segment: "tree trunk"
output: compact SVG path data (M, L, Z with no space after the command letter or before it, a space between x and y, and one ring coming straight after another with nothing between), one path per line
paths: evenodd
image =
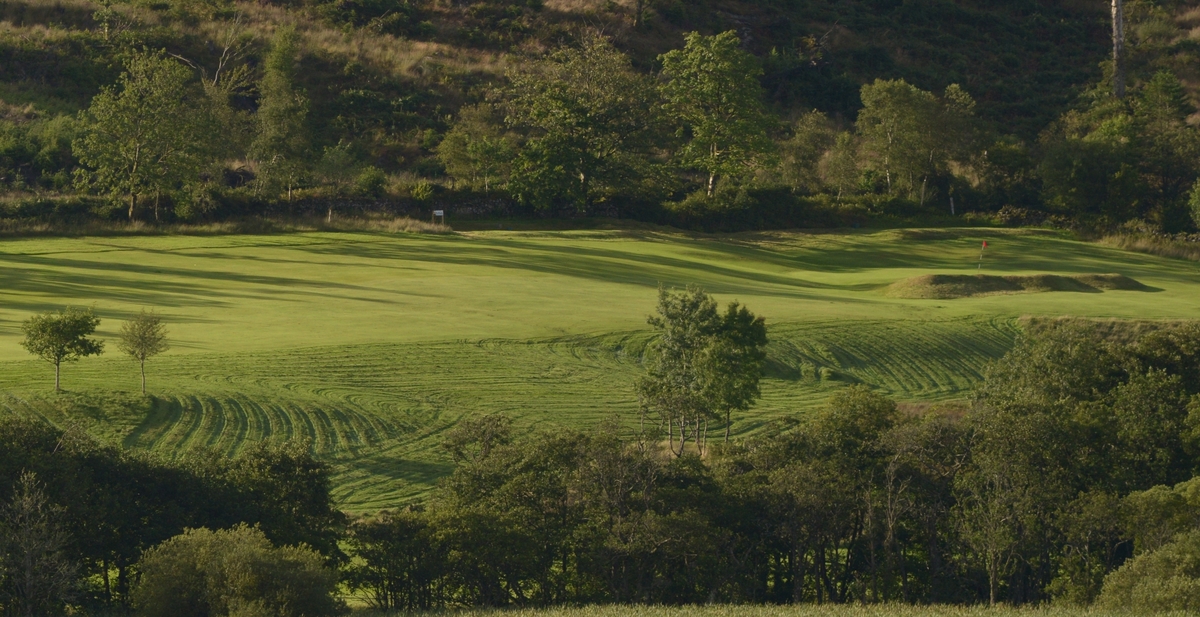
M730 435L731 419L731 412L727 410L726 415L726 419L724 431L724 443L728 445Z
M60 362L56 361L55 364L55 392L57 393L61 391L60 386Z
M155 192L154 210L155 222L159 222L160 219L159 214L160 194L159 190Z
M134 220L134 217L136 205L136 193L131 193L130 197L128 217L130 221Z
M710 173L707 185L707 196L711 198L714 194L715 183L716 173Z
M1123 0L1112 0L1111 4L1112 18L1113 64L1113 93L1116 98L1121 99L1125 98L1126 90L1125 35L1123 8Z
M140 361L141 383L141 390L143 395L147 394L146 393L146 381L144 365L144 360Z
M997 572L998 568L995 562L995 555L988 555L989 597L989 606L994 607L996 603L997 587Z
M590 207L590 189L589 182L590 178L584 173L580 173L581 190L584 209L586 213Z

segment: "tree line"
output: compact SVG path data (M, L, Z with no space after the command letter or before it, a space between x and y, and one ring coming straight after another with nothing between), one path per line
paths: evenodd
M437 155L401 188L351 136L332 142L314 135L309 96L296 77L304 52L295 29L277 28L258 63L250 61L250 36L234 22L214 45L223 50L215 68L147 46L120 52L121 73L45 150L64 155L45 163L71 176L62 187L121 203L125 217L182 220L286 208L293 200L321 199L331 219L339 202L352 198L401 198L416 206L436 197L441 205L493 195L525 213L608 214L700 226L835 225L877 216L958 215L1011 208L1007 216L1022 223L1057 216L1059 221L1111 227L1135 219L1169 232L1194 231L1200 209L1197 129L1186 120L1195 110L1179 78L1162 62L1141 58L1127 71L1129 84L1117 97L1105 82L1094 82L1070 109L1032 140L976 116L972 94L957 84L929 92L900 79L877 79L860 87L855 113L791 112L772 105L762 83L766 61L749 54L733 31L710 35L687 33L682 46L638 67L608 39L593 33L577 33L568 44L515 64L500 80L483 84L441 118L447 129L425 133L421 145Z
M0 428L0 592L0 608L7 614L38 617L135 607L143 615L337 615L336 570L347 558L338 546L346 519L329 498L329 468L310 457L308 443L252 444L231 460L215 452L198 451L174 461L98 442L77 430L61 430L39 420L5 417ZM309 603L282 613L265 612L299 599ZM195 558L198 550L209 560Z
M975 117L975 99L956 83L939 93L925 91L901 79L878 79L861 87L861 107L853 121L814 111L791 118L778 118L765 104L759 61L741 48L733 31L711 36L688 34L684 47L662 55L657 76L636 70L625 56L601 38L586 39L578 48L566 48L511 76L507 88L493 92L488 101L462 111L437 150L449 173L459 182L506 187L515 198L538 207L590 211L599 203L627 203L634 194L686 220L735 215L762 222L762 210L778 203L814 207L821 204L874 215L962 214L969 210L994 211L1004 206L1036 209L1071 220L1109 226L1138 218L1169 231L1193 230L1200 221L1197 156L1200 134L1187 120L1195 110L1174 72L1158 69L1115 98L1100 82L1084 93L1078 106L1043 131L1037 143L1029 143Z

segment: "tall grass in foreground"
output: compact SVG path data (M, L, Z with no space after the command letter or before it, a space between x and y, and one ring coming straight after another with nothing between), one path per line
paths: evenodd
M1024 608L975 606L971 607L942 605L920 606L895 604L873 605L820 605L806 604L786 606L746 606L730 605L669 607L647 606L593 606L569 608L502 610L470 610L430 613L424 615L453 615L457 617L585 617L683 617L688 616L711 617L1096 617L1144 615L1190 615L1185 612L1163 613L1111 611L1074 607L1028 607ZM355 611L355 617L391 617L403 614L372 611Z

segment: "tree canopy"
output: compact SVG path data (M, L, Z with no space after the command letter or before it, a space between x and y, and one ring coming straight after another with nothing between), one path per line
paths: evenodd
M667 80L662 87L668 111L681 122L686 141L679 155L686 165L702 170L707 174L707 195L713 196L718 176L738 176L747 174L775 148L769 136L773 121L763 108L763 90L759 81L762 70L754 57L739 48L740 40L732 30L713 36L704 36L694 32L685 35L685 47L660 56Z
M55 392L60 391L60 370L62 362L71 362L87 356L98 355L103 352L103 342L91 338L100 322L91 309L68 307L56 312L50 311L30 317L22 325L22 330L25 336L21 344L28 351L55 366Z
M639 179L649 173L656 138L662 134L657 93L652 80L632 67L628 58L604 39L594 36L586 38L579 47L561 48L533 66L509 73L506 122L511 126L532 131L513 167L511 183L513 194L524 201L544 207L560 202L584 211L615 193L637 185Z
M150 196L157 200L198 176L198 171L206 162L203 157L208 141L218 137L202 131L207 105L202 104L200 92L190 84L191 72L184 65L160 52L141 51L131 54L117 85L104 88L81 117L84 132L72 145L82 165L78 177L82 185L113 195L124 195L128 201L128 216L131 221L137 213L138 200Z

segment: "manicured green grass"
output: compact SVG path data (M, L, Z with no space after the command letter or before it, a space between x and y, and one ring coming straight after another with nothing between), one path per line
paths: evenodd
M805 412L849 382L864 382L902 401L933 402L963 398L987 363L1011 347L1022 315L1157 319L1200 319L1200 265L1077 242L1053 233L967 229L811 234L777 233L695 237L646 231L482 232L443 236L361 233L17 239L0 242L0 398L11 411L82 426L96 435L173 455L201 445L233 453L248 441L276 436L306 436L337 471L337 496L349 510L390 507L425 491L450 468L440 449L440 434L463 416L494 412L511 413L522 428L564 426L584 428L616 413L632 421L636 402L632 390L658 285L700 284L723 301L738 300L767 317L773 342L761 404L739 421L734 431L744 436L780 415ZM64 367L65 396L51 395L52 369L20 349L19 323L31 313L66 304L94 305L103 319L101 337L113 338L121 320L145 307L157 309L169 324L175 348L148 364L152 399L135 397L136 366L115 351ZM1004 275L1117 273L1133 278L1150 290L995 295L945 300L888 298L887 285L925 273ZM977 268L981 241L990 243L981 268Z

